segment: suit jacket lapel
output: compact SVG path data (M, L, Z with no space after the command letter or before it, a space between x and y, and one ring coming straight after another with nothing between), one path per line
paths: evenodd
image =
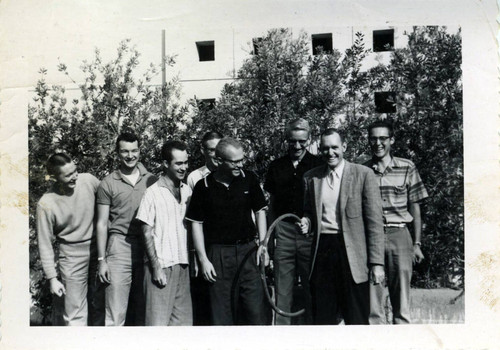
M343 172L342 177L340 189L340 207L341 219L343 214L344 212L345 214L345 209L349 191L351 185L352 179L351 164L348 162L344 160L345 163Z

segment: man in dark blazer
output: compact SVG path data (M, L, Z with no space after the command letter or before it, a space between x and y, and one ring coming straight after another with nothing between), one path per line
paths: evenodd
M341 316L346 324L368 324L369 310L369 281L373 283L381 283L384 278L384 234L381 199L376 180L372 171L363 166L351 163L342 158L347 146L337 129L326 129L321 136L320 151L327 164L308 171L304 176L304 216L299 224L303 233L311 232L314 236L312 265L310 274L314 324L338 324Z

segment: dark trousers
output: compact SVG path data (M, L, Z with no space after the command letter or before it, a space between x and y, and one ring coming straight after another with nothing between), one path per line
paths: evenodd
M252 241L248 243L237 245L227 245L213 244L208 247L207 255L214 267L216 274L216 282L209 284L209 294L211 307L212 325L264 325L268 323L266 315L267 304L265 298L264 291L256 261L256 251L253 252L241 269L237 283L233 284L237 270L247 253L255 247L255 242Z
M343 318L346 325L361 325L368 324L369 308L369 286L368 282L356 284L353 280L348 261L344 241L341 234L329 235L322 234L320 238L318 250L315 262L313 274L311 278L311 285L313 308L313 315L314 323L318 325L339 324L342 318Z

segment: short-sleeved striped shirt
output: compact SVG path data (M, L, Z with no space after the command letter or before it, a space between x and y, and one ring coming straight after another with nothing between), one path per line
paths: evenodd
M428 197L427 191L413 162L407 159L396 157L392 157L391 161L383 173L378 171L376 162L370 160L363 164L373 169L379 180L379 185L382 199L383 209L383 214L385 223L410 223L413 219L408 210L408 202L417 203Z
M153 227L153 240L158 260L162 268L166 268L178 264L188 264L187 234L184 219L187 205L191 196L191 189L185 184L181 183L180 191L181 199L179 204L167 186L163 177L160 177L160 179L146 190L140 204L136 218L152 227Z

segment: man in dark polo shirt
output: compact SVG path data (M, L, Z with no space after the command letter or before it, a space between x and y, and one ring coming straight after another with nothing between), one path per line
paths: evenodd
M121 326L125 324L130 299L132 325L144 325L144 303L143 286L144 264L144 249L141 237L141 222L135 219L142 197L146 189L156 181L156 177L147 171L143 165L139 163L140 151L139 140L136 135L126 132L119 135L116 142L116 149L120 162L119 168L103 179L97 191L97 210L98 214L97 229L98 261L99 265L98 272L101 282L105 283L106 317L105 326Z
M289 213L303 217L303 196L302 179L305 172L322 164L322 160L307 151L310 141L310 127L306 120L300 118L288 123L286 130L286 140L288 147L288 154L272 162L269 168L264 188L270 195L270 203L268 217L271 224L279 216ZM305 324L312 324L311 301L308 278L309 274L312 236L302 234L294 219L285 219L278 224L275 229L276 246L274 254L274 275L276 291L276 301L277 307L286 312L290 312L292 308L294 283L297 273L300 278L303 289L306 313L304 320ZM276 314L276 325L291 325L291 318Z
M203 277L210 283L209 288L212 324L217 325L262 325L267 323L266 306L264 291L261 281L258 267L259 263L268 264L269 260L266 247L260 244L257 252L248 253L256 248L255 240L257 231L260 243L266 236L266 202L263 192L255 175L242 169L244 161L244 152L242 146L237 140L230 138L223 138L216 147L217 170L198 182L195 186L189 207L186 214L186 219L192 221L193 240L200 262L200 270ZM232 289L236 273L247 253L251 254L240 270L238 282ZM237 319L233 319L232 304L233 301ZM262 252L265 256L265 261L259 261ZM255 213L256 227L251 213Z

